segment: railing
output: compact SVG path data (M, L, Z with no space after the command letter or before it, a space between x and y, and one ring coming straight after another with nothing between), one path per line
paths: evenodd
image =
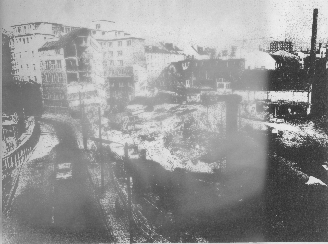
M19 145L16 149L4 157L2 159L2 191L3 189L2 197L3 205L5 208L10 197L13 187L15 187L15 182L13 182L12 171L16 168L20 166L24 162L25 162L30 155L39 139L40 133L40 129L39 125L36 121L35 124L31 130L31 134L28 134L28 136L23 143Z

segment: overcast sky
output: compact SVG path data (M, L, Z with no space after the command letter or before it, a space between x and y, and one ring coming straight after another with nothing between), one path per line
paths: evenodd
M38 21L45 21L80 26L88 26L92 20L103 19L115 21L120 29L135 35L151 40L160 40L174 43L183 46L189 43L209 46L222 47L234 39L269 37L280 39L295 37L309 42L311 38L313 8L319 8L318 31L318 39L328 38L328 0L240 0L130 0L48 0L1 0L1 21L4 28L16 24Z

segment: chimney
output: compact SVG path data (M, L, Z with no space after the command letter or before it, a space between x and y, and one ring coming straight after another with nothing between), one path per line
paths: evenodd
M318 9L314 9L313 12L313 20L312 29L311 46L310 56L311 64L311 73L314 74L315 72L315 66L316 52L316 48L317 30L317 25L318 13Z

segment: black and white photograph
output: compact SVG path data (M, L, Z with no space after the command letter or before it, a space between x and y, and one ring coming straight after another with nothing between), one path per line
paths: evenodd
M2 244L136 243L328 242L328 1L323 0L25 0L1 0L0 15L2 35L2 219Z

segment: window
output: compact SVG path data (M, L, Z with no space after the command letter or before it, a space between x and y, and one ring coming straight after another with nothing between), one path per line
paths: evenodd
M92 34L95 35L96 33L96 31L92 31Z
M29 43L29 38L27 38L27 43Z
M112 42L108 42L108 47L111 47L112 46Z
M118 60L119 65L122 66L123 66L123 60Z
M96 24L96 29L100 29L100 24Z
M119 87L124 87L124 86L123 82L119 82Z
M103 30L102 35L105 35L105 31L104 32Z
M113 51L109 51L109 53L108 53L111 58L113 55Z
M61 60L57 60L57 68L62 68L61 64Z
M32 51L32 55L34 58L34 51Z
M130 46L131 44L131 40L128 40L127 42L127 46Z
M55 60L50 61L51 63L51 69L55 69Z
M65 30L65 31L67 34L70 30L70 28L66 27Z
M224 83L217 82L217 88L223 89L224 87Z
M36 70L36 66L37 65L33 64L33 69Z
M63 82L63 77L62 73L58 73L59 82Z
M57 82L58 80L57 74L55 73L53 73L52 75L51 73L52 79L53 82Z
M118 56L122 56L122 51L118 51Z
M26 64L27 69L30 67L28 66L30 65Z
M110 60L109 63L109 65L114 65L114 61L112 60Z
M60 54L60 49L55 49L55 53L58 54Z
M50 69L50 61L45 61L46 69Z
M230 89L230 84L226 84L226 89Z
M122 41L119 41L118 44L118 46L122 46Z

